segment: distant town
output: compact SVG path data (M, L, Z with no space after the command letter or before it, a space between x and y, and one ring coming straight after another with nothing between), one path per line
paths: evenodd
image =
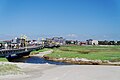
M29 40L28 41L27 36L23 35L25 36L18 37L20 38L17 37L13 39L10 40L0 41L0 49L15 49L13 48L17 49L21 47L24 47L36 45L43 45L45 47L52 47L50 48L54 47L58 47L62 45L78 45L82 46L87 45L120 45L120 41L108 41L106 40L102 41L91 39L89 39L85 41L71 40L64 39L63 37L55 37L42 39L40 40L41 39L37 40Z

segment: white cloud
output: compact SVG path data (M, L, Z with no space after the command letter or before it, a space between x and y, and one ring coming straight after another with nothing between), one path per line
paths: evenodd
M75 38L78 37L76 34L68 34L67 37Z

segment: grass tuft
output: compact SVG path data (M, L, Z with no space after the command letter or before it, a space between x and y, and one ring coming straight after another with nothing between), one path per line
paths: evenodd
M0 62L7 62L9 61L5 58L0 58Z
M13 75L17 74L21 74L22 72L18 66L14 64L7 64L4 63L0 64L0 75L6 75L13 74Z

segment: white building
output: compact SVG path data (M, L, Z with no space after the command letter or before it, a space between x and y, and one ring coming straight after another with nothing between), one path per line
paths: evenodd
M88 39L90 40L86 40L87 45L98 45L98 40Z
M98 45L98 40L92 40L92 45Z

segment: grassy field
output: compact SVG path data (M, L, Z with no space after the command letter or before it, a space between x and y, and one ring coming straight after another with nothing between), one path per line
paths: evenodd
M66 58L64 57L69 58L77 58L75 57L80 58L85 58L93 60L103 60L116 61L120 61L120 46L65 46L58 48L54 49L53 53L51 54L46 55L50 57L61 58Z

